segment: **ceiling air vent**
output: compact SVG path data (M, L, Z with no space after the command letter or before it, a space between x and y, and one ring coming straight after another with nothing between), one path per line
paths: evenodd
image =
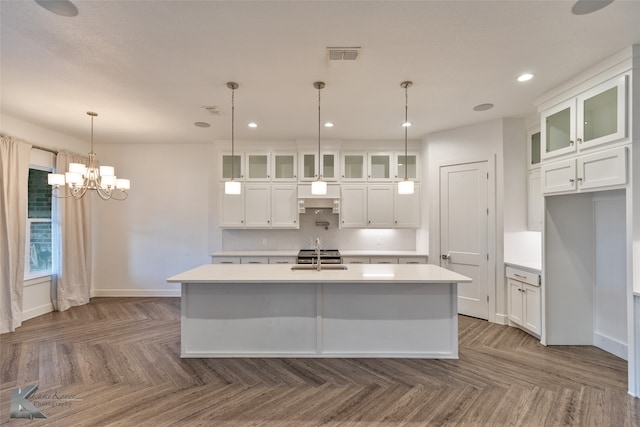
M207 111L212 115L215 116L219 116L223 115L223 113L221 109L219 107L215 106L204 106L201 108L203 108Z
M353 60L357 59L359 53L360 47L327 47L328 57L329 61Z

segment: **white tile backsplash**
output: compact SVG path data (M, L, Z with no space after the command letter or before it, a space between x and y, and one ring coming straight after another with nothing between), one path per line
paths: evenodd
M313 248L316 237L320 238L322 248L345 250L416 250L416 230L412 229L339 229L339 215L332 213L330 209L309 209L299 217L300 229L296 230L280 230L276 229L262 230L222 230L222 250L228 251L243 250L295 250L303 248ZM316 226L316 222L329 222L328 230L323 226Z

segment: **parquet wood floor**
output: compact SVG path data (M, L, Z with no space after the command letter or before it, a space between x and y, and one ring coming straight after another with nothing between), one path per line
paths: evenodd
M180 359L180 298L95 298L87 305L44 315L26 322L15 333L0 335L0 425L28 426L368 426L640 426L640 400L627 395L626 362L596 348L569 346L545 347L522 331L463 316L459 318L460 360L369 359ZM38 383L40 389L29 399L49 417L45 421L9 419L11 389Z

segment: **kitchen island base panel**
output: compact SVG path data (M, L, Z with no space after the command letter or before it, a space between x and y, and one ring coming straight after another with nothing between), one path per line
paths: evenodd
M456 283L233 283L182 283L182 329L181 356L185 358L266 357L335 357L458 358Z

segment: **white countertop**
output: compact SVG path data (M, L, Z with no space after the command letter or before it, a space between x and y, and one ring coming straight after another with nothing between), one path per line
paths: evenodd
M222 257L244 257L255 256L274 257L279 256L283 257L292 256L294 257L298 255L299 250L262 250L258 251L223 251L211 253L211 256ZM400 251L370 250L340 250L341 256L393 256L428 256L427 252L409 251Z
M206 264L196 268L176 275L167 279L168 282L189 283L338 283L346 282L351 283L452 283L471 282L470 278L434 265L426 264L358 264L348 265L348 270L292 270L291 265L273 264L257 264L249 266L241 264Z
M542 270L541 261L522 260L508 261L504 260L505 265L516 268L520 268L534 272L540 274Z

